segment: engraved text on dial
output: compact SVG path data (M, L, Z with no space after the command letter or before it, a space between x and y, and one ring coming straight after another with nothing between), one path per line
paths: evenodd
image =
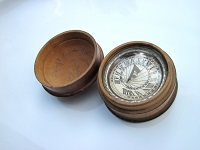
M162 81L162 70L160 65L157 59L148 55L142 54L144 53L140 53L123 59L116 64L111 71L110 75L109 76L110 87L113 92L114 93L118 96L129 101L140 101L148 98L154 95L159 88Z

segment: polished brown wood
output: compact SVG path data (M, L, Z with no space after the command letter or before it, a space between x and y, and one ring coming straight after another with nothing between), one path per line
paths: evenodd
M34 69L36 77L43 86L46 91L53 95L58 96L71 96L81 92L90 86L96 79L99 66L104 57L101 47L99 45L91 35L86 32L78 30L71 30L59 34L54 37L47 42L42 48L39 53L36 59Z
M168 109L173 102L176 96L178 84L177 82L175 65L174 64L172 60L167 53L157 46L151 43L142 41L135 41L133 42L129 42L121 45L112 50L104 59L101 64L98 75L98 86L99 92L106 105L112 113L116 115L118 117L128 121L138 122L150 120L160 115ZM163 86L156 95L144 101L133 103L128 102L124 101L120 101L111 96L105 89L103 85L102 75L104 68L105 65L112 55L113 55L122 48L130 46L135 44L139 44L141 45L153 47L155 49L163 56L167 64L168 70L168 72L166 80Z

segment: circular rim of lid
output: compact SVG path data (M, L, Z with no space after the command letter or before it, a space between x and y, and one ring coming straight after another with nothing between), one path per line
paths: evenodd
M75 82L81 79L85 74L86 73L91 69L96 59L97 51L97 45L95 39L88 33L84 31L80 30L67 30L69 31L65 31L58 34L53 37L48 41L45 44L41 49L37 55L34 66L34 71L37 79L42 85L53 88L59 88L65 86L67 86L74 83ZM57 38L66 34L70 34L68 33L79 33L87 35L93 42L94 50L94 54L91 62L89 66L78 78L73 81L70 82L66 84L64 84L60 86L55 86L48 83L48 84L42 80L40 78L37 74L37 69L35 65L37 63L38 59L42 59L40 57L40 55L46 46L53 40Z

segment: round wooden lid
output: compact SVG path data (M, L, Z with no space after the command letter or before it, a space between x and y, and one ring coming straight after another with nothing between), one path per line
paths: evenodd
M101 48L92 36L88 33L83 31L77 30L71 30L59 34L54 37L47 42L42 48L36 58L34 67L35 75L38 80L42 85L46 91L53 95L58 96L71 96L81 92L87 88L96 80L97 76L98 69L102 60L104 59L103 53Z

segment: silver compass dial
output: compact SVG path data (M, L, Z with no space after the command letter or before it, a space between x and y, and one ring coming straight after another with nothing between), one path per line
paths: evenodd
M148 48L148 47L144 48L136 47L132 47L122 50L111 59L109 60L105 69L106 75L104 73L104 78L105 80L104 85L111 96L113 96L119 100L124 101L134 102L138 102L143 101L151 97L157 93L162 86L166 78L167 71L167 67L165 62L164 62L162 57L159 53L154 50Z

